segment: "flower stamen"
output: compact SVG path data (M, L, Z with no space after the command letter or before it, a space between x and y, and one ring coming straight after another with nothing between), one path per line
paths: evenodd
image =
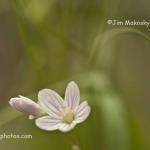
M75 116L73 112L69 109L66 109L64 115L65 116L63 116L61 121L64 123L68 123L67 124L73 123L72 122L75 118Z

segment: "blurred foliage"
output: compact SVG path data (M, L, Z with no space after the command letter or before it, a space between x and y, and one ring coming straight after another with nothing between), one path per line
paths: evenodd
M21 1L15 0L15 7L17 18L25 45L27 47L25 51L26 58L28 62L27 68L28 72L25 75L28 80L24 83L29 83L28 87L31 89L36 88L40 86L43 87L48 83L53 82L64 79L69 76L80 72L84 72L88 66L88 60L90 48L93 40L99 29L103 30L103 5L97 5L96 1L90 2L78 1L70 2L69 0L63 1L56 1L50 0L48 3L46 2L42 5L38 4L38 1ZM34 13L28 13L34 10ZM34 5L34 7L30 7L30 5ZM44 4L47 6L45 8Z
M15 0L8 6L11 7L17 26L17 33L19 33L20 42L22 45L22 55L19 83L14 86L15 92L19 94L28 95L33 99L37 101L37 96L38 90L46 87L51 88L59 92L63 97L66 84L71 80L75 80L79 85L82 99L86 98L91 106L92 110L90 117L83 123L70 132L65 134L58 131L50 132L43 131L35 127L34 121L28 120L27 117L18 112L14 111L9 107L2 108L0 115L1 121L0 126L1 134L5 133L8 134L12 133L17 134L32 134L34 139L22 140L8 139L1 141L0 147L3 149L22 150L30 149L43 150L71 150L74 144L82 150L149 150L148 134L145 133L145 122L139 118L130 108L127 101L130 101L129 96L132 100L132 85L125 80L118 78L114 74L118 65L120 55L116 46L123 45L122 42L118 43L114 40L123 41L128 41L125 47L131 49L128 45L134 45L127 39L121 36L128 34L133 39L149 41L149 37L141 31L131 28L120 28L108 30L106 25L106 21L109 15L112 16L115 14L119 1L103 0L78 0L74 1L66 0L21 0L23 1ZM119 79L123 83L120 88L116 84ZM131 93L127 94L129 90L123 95L123 89L130 89ZM2 2L7 6L7 2Z

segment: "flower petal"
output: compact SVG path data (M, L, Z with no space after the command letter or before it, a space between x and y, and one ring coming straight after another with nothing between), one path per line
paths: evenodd
M29 114L29 115L38 116L42 111L39 105L30 99L29 98L22 96L18 96L20 97L11 98L9 102L10 105L17 110L21 112L23 112Z
M41 129L49 131L57 130L60 122L60 120L53 118L52 118L49 116L46 116L36 119L35 123L37 127L39 127Z
M46 112L52 117L59 118L61 117L65 106L65 102L64 101L55 91L48 89L44 89L40 91L38 95L38 96L40 103Z
M91 110L89 105L88 105L87 101L85 101L81 103L78 108L76 112L76 117L75 121L76 123L80 123L86 120L89 115Z
M76 123L74 122L70 123L72 124L61 123L59 124L59 128L58 129L63 132L68 132L73 129L76 125Z
M67 104L67 105L70 109L74 110L79 106L80 98L80 92L77 84L73 81L71 81L67 86L65 94L65 100Z

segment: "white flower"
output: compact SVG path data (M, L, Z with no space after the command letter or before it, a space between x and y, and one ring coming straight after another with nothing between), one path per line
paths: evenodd
M48 89L44 89L39 92L38 97L41 105L45 111L49 115L36 119L36 125L40 128L48 131L57 130L57 129L63 132L65 132L69 131L75 127L75 125L82 122L89 116L90 112L90 108L86 100L79 105L80 99L80 94L79 89L76 83L72 81L72 82L69 83L66 89L65 95L65 99L63 100L55 91Z
M39 104L36 103L28 98L27 98L23 96L18 96L20 97L11 98L9 102L10 105L17 110L21 112L23 112L29 115L29 119L35 119L33 118L39 116L42 112L42 110Z

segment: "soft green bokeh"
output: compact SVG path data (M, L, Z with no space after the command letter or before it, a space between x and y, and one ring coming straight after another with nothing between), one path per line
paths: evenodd
M18 53L15 50L12 55L19 56L14 58L17 68L15 73L17 74L16 79L11 85L12 89L10 93L5 93L9 97L21 94L37 101L37 95L39 90L43 88L51 88L57 91L63 97L67 83L72 80L78 83L81 93L81 100L87 100L91 108L91 113L88 119L83 123L78 125L71 132L65 133L57 131L49 132L41 130L35 126L34 120L28 120L27 116L16 111L8 106L8 99L6 99L7 103L1 104L0 116L1 120L0 125L0 134L30 134L34 137L31 139L4 139L0 141L0 149L13 150L42 150L71 150L74 144L81 150L149 150L150 146L149 141L149 129L150 121L148 113L150 113L149 109L149 91L148 76L150 71L148 70L150 53L148 52L150 45L149 35L144 33L148 31L142 28L120 27L116 27L112 28L107 25L107 20L114 17L120 19L124 14L124 9L120 8L122 1L102 0L77 0L73 1L69 0L21 0L15 0L10 2L2 0L0 8L0 12L4 13L8 9L14 18L14 27L9 24L15 31L17 40L16 45L21 45ZM8 68L8 78L11 78L11 62L9 66L3 68ZM130 5L129 0L124 7Z

